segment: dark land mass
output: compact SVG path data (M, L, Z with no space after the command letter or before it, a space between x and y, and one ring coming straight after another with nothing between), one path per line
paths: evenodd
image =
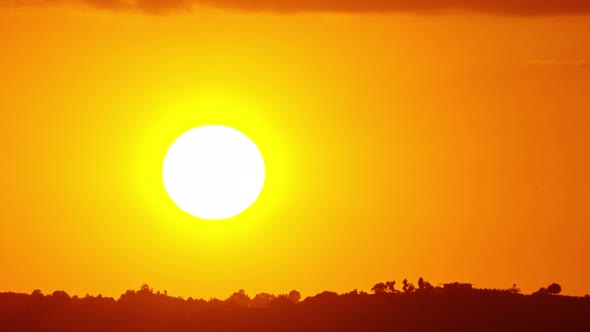
M341 295L328 291L301 301L297 291L277 296L263 293L251 298L243 290L235 293L225 300L210 299L210 301L172 297L165 293L155 292L146 285L137 291L128 291L117 300L101 296L71 297L65 292L57 291L48 296L36 290L31 294L0 293L0 331L12 332L29 331L54 331L59 332L82 331L112 332L125 331L214 331L218 332L345 331L451 331L455 332L470 331L508 332L515 331L590 331L590 296L580 297L560 296L561 286L553 284L530 295L523 295L515 286L505 290L475 289L469 284L455 283L436 288L421 279L416 287L405 280L401 290L395 290L395 282L379 283L372 290L373 294L355 291Z

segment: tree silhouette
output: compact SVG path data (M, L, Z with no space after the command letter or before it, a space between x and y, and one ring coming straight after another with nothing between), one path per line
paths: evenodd
M396 293L397 291L395 289L396 281L389 281L385 283L387 287L387 291L390 293Z
M298 303L301 299L301 293L296 290L292 290L288 295L289 300L294 303Z
M276 296L273 295L268 293L260 293L255 296L250 302L250 307L259 308L264 308L269 306L272 302L276 300Z
M388 286L384 283L380 282L382 283L375 284L371 290L373 293L378 294L383 294L387 293Z
M404 279L403 282L403 286L402 291L403 289L404 293L411 293L415 291L415 286L411 283L409 283L407 279Z
M242 307L248 307L250 304L251 299L250 298L246 293L244 290L239 290L238 292L234 293L227 299L226 299L225 303L235 306Z
M534 295L546 295L548 294L546 289L547 288L543 287L541 288L537 291L532 294Z
M559 284L555 283L553 283L547 287L547 293L550 294L556 295L561 293L562 289L562 288Z
M556 283L552 283L552 284L547 287L548 288L543 287L538 290L537 292L533 293L533 295L556 295L561 293L562 289L560 285Z
M424 292L425 291L434 291L434 288L430 282L426 281L421 277L420 277L418 281L418 291Z
M140 288L140 289L137 293L137 294L144 295L152 295L154 292L152 288L150 288L148 284L143 284Z
M54 291L51 296L54 299L62 301L66 301L70 300L70 296L64 291Z
M516 284L513 284L511 288L507 290L511 293L514 294L520 294L522 289L518 288Z

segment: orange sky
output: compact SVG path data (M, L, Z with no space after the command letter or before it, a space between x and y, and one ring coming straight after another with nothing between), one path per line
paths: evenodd
M467 281L482 287L509 288L514 282L528 292L559 281L567 294L590 294L588 259L590 251L590 33L590 16L522 15L509 11L422 13L332 13L326 9L316 12L282 13L203 8L161 15L70 6L48 7L0 8L0 141L3 161L0 167L0 291L65 290L73 294L99 294L115 296L144 282L175 295L225 298L235 290L279 293L297 289L307 296L325 290L344 292L357 288L367 290L378 281L425 278L434 282ZM183 214L168 198L161 183L161 164L169 144L190 128L213 123L233 126L257 142L267 162L268 182L258 202L244 214L230 221L204 222Z

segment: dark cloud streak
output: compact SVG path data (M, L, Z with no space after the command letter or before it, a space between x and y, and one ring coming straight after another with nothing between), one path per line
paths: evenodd
M228 9L248 11L270 11L287 13L304 12L325 12L366 13L389 12L434 13L445 11L456 11L473 12L497 15L533 16L552 15L585 15L590 14L590 0L0 0L0 7L25 6L37 5L42 6L81 4L99 8L117 10L131 10L147 12L166 12L182 10L189 10L199 5Z

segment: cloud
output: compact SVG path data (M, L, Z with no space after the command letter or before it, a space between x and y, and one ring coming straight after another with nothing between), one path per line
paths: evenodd
M100 8L116 10L131 10L149 12L154 12L184 10L190 10L198 6L207 6L219 8L249 11L271 11L288 13L301 12L346 12L350 13L363 12L369 13L388 12L434 13L444 11L462 11L501 15L537 16L546 15L585 15L590 14L590 0L0 0L0 6L37 6L82 4Z

